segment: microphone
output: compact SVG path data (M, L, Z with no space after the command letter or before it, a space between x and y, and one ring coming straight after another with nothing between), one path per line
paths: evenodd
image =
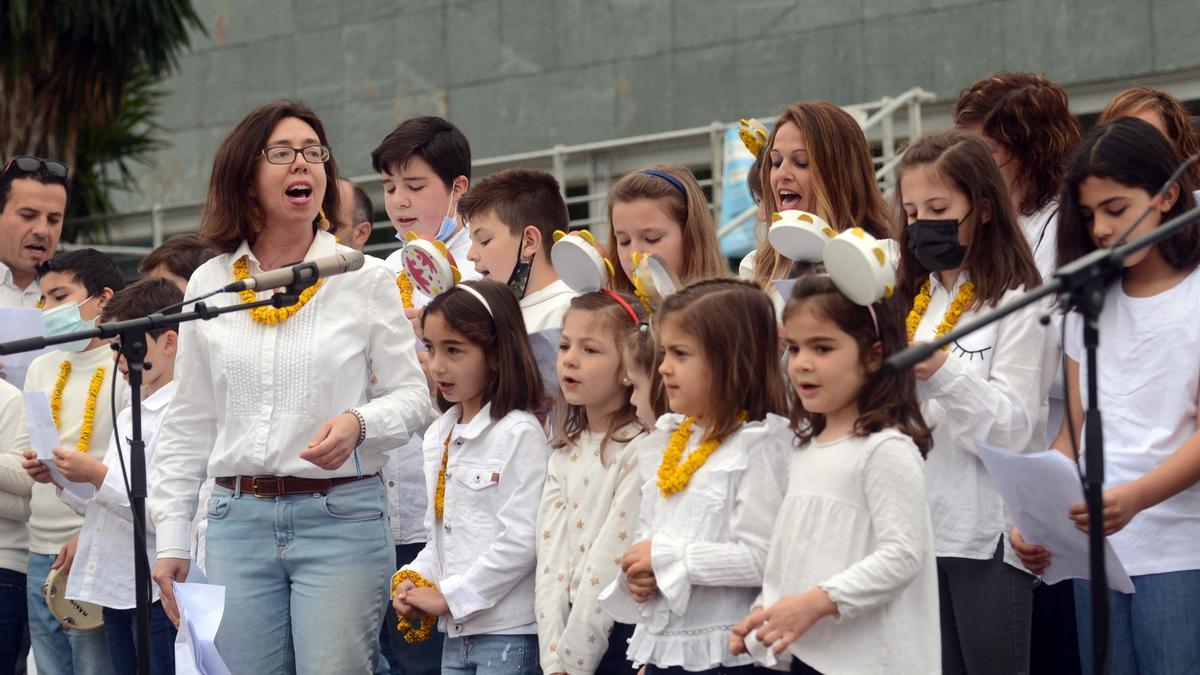
M359 251L350 251L312 260L254 275L246 279L229 284L222 288L220 292L237 292L245 290L269 289L297 285L302 289L314 284L318 279L362 269L365 261L364 254Z

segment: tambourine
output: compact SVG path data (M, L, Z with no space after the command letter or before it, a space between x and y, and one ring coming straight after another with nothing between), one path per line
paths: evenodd
M403 266L415 288L423 294L432 298L450 289L460 281L461 275L450 252L441 241L432 241L419 238L411 231L405 234L407 240L401 255Z
M60 568L51 570L42 588L42 594L52 615L65 630L88 631L94 630L103 626L102 608L97 604L65 598L69 573Z
M792 261L811 263L821 262L825 245L838 234L829 224L817 215L798 210L788 210L772 214L772 223L767 234L768 242L779 253Z
M879 240L863 230L856 227L839 234L827 244L823 253L823 260L827 273L841 292L855 304L868 305L891 296L895 288L900 250L898 244L890 239Z
M668 267L660 256L653 254L642 254L635 252L633 256L634 269L632 281L635 287L635 292L643 301L649 303L647 310L652 312L658 309L666 298L678 291L681 285L677 277Z
M569 288L581 294L595 292L605 288L614 274L612 263L602 255L596 247L595 239L588 230L569 233L557 231L552 235L555 242L551 250L551 260L556 272Z

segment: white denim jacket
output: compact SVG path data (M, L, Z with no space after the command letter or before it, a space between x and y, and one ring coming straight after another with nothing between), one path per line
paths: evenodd
M462 408L456 405L447 411L426 431L423 450L428 502L425 523L431 538L413 562L403 568L413 570L440 587L451 613L439 620L439 628L453 638L467 635L536 633L534 607L535 527L550 447L536 416L524 411L513 411L499 420L491 420L490 405L486 405L466 424L455 430ZM435 493L447 436L450 440L444 498L444 519L438 520L435 514Z

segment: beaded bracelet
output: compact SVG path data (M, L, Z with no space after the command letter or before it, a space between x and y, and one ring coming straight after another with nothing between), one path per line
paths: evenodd
M358 447L365 441L366 435L366 424L363 415L356 409L351 408L344 411L343 414L351 414L357 419L360 427L358 438L354 447Z

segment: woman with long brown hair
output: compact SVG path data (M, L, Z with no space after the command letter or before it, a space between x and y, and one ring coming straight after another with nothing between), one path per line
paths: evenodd
M299 673L372 672L394 559L384 486L378 474L389 451L423 428L431 414L428 392L415 356L414 336L389 271L370 257L360 271L329 278L302 292L297 303L283 308L266 307L181 326L176 369L177 391L161 428L149 507L157 527L158 559L154 572L168 614L178 620L171 583L187 578L191 523L201 482L211 475L216 484L207 503L206 571L211 581L226 588L225 607L216 645L233 673ZM349 251L328 233L324 214L337 214L337 171L322 123L308 107L282 100L252 110L223 141L215 157L201 232L220 253L193 273L186 296L195 297L256 273ZM268 296L247 291L221 296L224 305Z

